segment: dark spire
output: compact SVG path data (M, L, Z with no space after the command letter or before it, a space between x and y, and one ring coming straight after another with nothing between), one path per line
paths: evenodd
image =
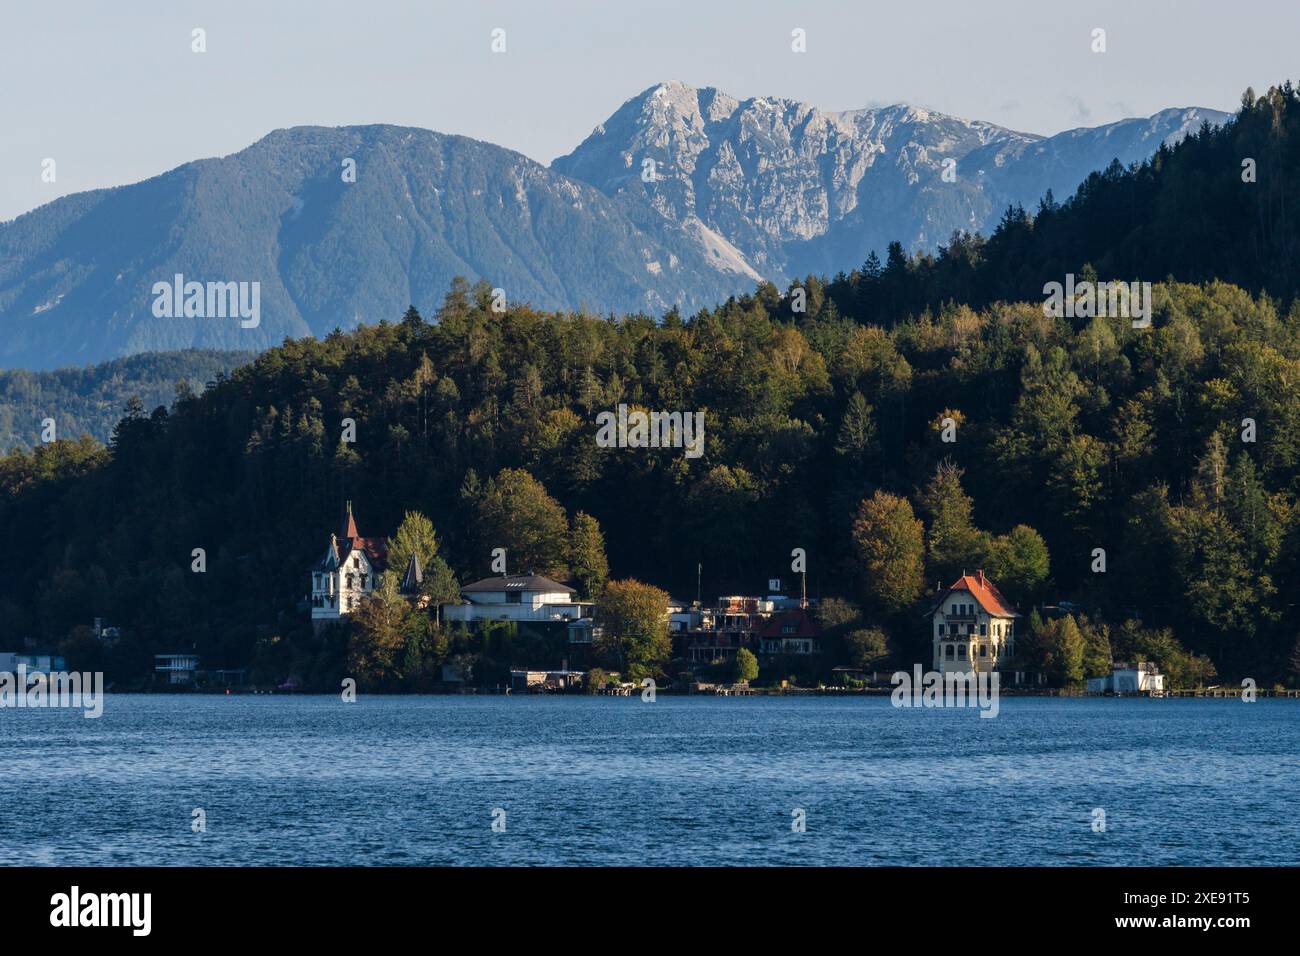
M410 556L401 586L401 592L409 594L417 593L422 585L423 577L421 566L417 555L413 551Z

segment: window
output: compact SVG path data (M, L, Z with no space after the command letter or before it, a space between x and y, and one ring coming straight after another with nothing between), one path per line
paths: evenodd
M517 591L506 592L506 603L515 604L520 604L522 601L522 593Z
M988 647L981 643L979 657L983 658L988 656Z
M953 660L954 656L954 647L950 644L948 645L944 645L944 660Z
M982 636L986 636L987 625L982 622L979 626L979 634Z
M958 645L958 658L963 660L966 659L966 645L962 644L963 645Z
M354 576L352 573L348 573L346 578L347 584L347 588L352 589L354 586Z

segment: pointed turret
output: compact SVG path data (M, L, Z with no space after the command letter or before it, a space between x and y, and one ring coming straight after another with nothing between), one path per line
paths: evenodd
M413 552L410 556L400 589L402 594L415 594L420 591L423 580L422 569L417 555Z
M346 513L343 530L342 537L346 540L350 541L360 537L352 510L352 503L349 499L346 503Z
M330 541L327 551L318 566L319 570L332 570L338 567L340 562L336 535L331 534Z

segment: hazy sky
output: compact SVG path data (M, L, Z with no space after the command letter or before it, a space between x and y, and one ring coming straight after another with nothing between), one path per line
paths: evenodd
M1224 0L1088 2L1045 0L805 0L796 3L771 0L479 0L459 3L406 0L0 0L0 221L67 193L137 181L189 160L238 151L278 127L387 122L463 134L514 148L545 164L571 149L626 99L666 78L717 87L737 96L780 95L834 110L907 102L1028 132L1049 133L1183 105L1234 109L1246 85L1261 91L1295 70L1294 43L1300 32L1300 3L1288 0L1239 5ZM191 29L206 29L207 53L191 52ZM506 29L506 53L491 53L491 30ZM807 53L791 52L791 30L806 30ZM1090 33L1104 27L1108 51L1092 53ZM41 182L43 159L55 158L57 180Z

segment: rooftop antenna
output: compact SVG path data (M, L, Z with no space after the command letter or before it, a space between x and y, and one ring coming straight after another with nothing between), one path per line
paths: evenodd
M697 563L697 606L702 607L702 591L701 587L702 575L702 563Z

